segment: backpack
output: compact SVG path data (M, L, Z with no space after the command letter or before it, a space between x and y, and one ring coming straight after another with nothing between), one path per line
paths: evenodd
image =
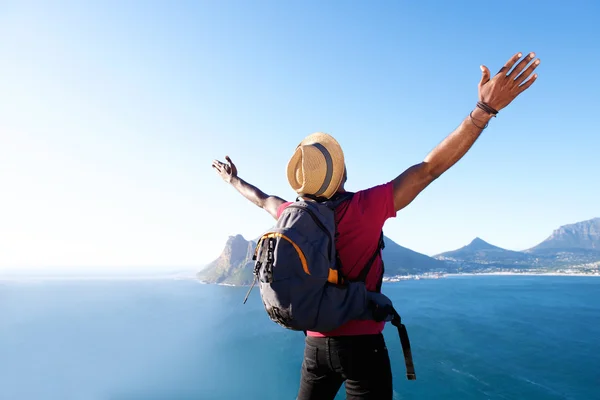
M335 241L337 234L335 211L338 206L352 197L353 193L341 193L329 200L321 201L299 198L283 210L275 225L261 236L255 248L254 257L254 280L244 300L245 304L254 285L259 282L260 293L264 308L270 319L289 330L326 332L331 331L351 320L362 319L388 320L398 327L404 351L411 352L405 328L403 335L400 331L401 327L400 318L393 308L390 300L380 292L382 275L376 292L367 291L364 281L374 261L384 246L382 232L377 250L362 270L357 281L348 281L341 272L341 263L336 250Z

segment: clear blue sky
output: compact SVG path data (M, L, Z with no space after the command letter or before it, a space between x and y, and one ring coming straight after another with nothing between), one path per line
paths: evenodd
M517 250L528 248L543 240L559 225L600 216L600 142L598 125L600 82L600 5L595 1L554 1L485 3L473 1L302 2L254 1L156 2L145 1L49 2L8 1L0 6L0 267L48 266L115 267L201 265L218 256L228 236L238 233L252 239L271 226L273 220L220 180L210 167L212 159L230 155L244 178L270 193L292 199L284 168L295 146L304 136L319 130L335 135L345 150L349 172L348 189L355 190L386 182L421 159L462 121L476 103L481 63L496 72L513 53L535 51L542 61L537 82L495 119L469 153L385 227L386 234L402 245L430 255L462 246L478 236L496 245Z

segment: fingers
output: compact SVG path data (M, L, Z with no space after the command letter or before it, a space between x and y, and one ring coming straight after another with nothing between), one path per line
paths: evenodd
M537 78L537 76L539 75L535 74L533 76L524 83L518 87L519 93L521 93L527 89L534 83Z
M526 90L534 83L537 78L537 74L532 74L540 63L540 59L534 59L536 54L532 52L528 54L519 62L523 54L519 52L511 57L500 70L497 75L504 74L504 77L498 77L501 79L503 78L512 80L512 85L509 85L520 93ZM527 66L532 60L534 62ZM484 78L482 76L482 83Z
M522 55L521 51L511 57L506 63L499 71L498 74L502 73L506 74L522 56Z
M482 77L480 81L479 86L482 86L490 80L490 72L488 68L486 66L482 65L481 64L480 68L482 72Z
M221 175L224 173L230 175L232 174L233 170L234 167L230 165L224 163L218 160L213 160L212 165L212 167L216 169Z
M223 163L217 160L213 160L212 165L212 167L216 169L218 172L222 172L222 167Z
M530 76L540 63L540 59L537 59L525 69L522 74L518 76L515 80L515 83L520 84L523 82Z
M233 165L233 162L231 161L230 157L226 155L225 158L228 163L232 165Z
M513 78L513 79L517 77L523 70L531 60L535 57L535 53L531 52L522 60L518 63L514 69L509 75L509 77Z

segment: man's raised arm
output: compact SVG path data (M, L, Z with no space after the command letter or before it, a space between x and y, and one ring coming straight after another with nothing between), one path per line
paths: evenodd
M508 73L523 55L519 53L511 57L508 61L491 80L488 67L481 66L482 76L479 86L479 101L477 105L455 130L428 154L424 161L409 168L400 175L394 179L394 203L396 211L405 207L415 199L417 195L465 155L475 142L491 118L513 101L517 96L531 86L537 77L537 74L531 75L540 62L539 58L534 61L535 53L530 53L522 60L516 66L512 71ZM531 61L533 62L526 68Z
M213 160L212 167L214 168L224 181L230 184L241 194L247 199L273 216L273 218L277 219L277 208L286 201L276 196L268 195L256 187L240 178L237 174L237 169L235 165L227 155L226 158L227 164L217 160Z

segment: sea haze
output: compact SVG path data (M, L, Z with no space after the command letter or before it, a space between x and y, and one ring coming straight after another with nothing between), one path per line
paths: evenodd
M229 399L294 399L297 389L304 337L302 333L287 331L268 320L256 289L245 306L241 303L247 288L200 284L193 280L24 280L0 281L0 399L88 400ZM597 389L600 381L600 278L590 277L523 276L464 276L433 280L415 280L384 284L384 290L394 301L408 329L417 373L417 381L407 381L399 341L392 326L386 327L385 334L393 363L395 399L600 399Z

